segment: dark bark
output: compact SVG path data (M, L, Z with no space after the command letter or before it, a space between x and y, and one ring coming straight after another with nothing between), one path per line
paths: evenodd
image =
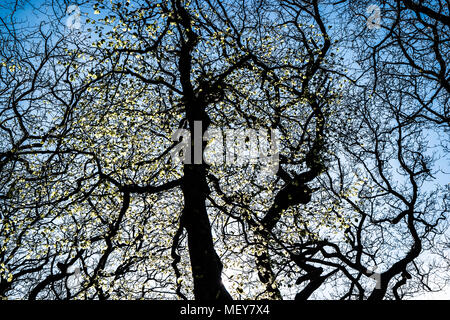
M214 248L210 223L206 207L206 199L209 192L206 179L207 169L204 164L185 164L182 188L184 199L184 207L182 219L183 225L187 232L190 259L194 284L194 295L196 300L232 300L231 296L222 284L221 275L223 266ZM173 2L175 10L179 16L179 24L184 29L185 35L179 35L187 38L182 43L179 55L179 69L187 120L191 131L191 147L194 147L194 134L193 130L195 121L202 121L202 135L210 125L210 120L205 111L207 100L196 98L194 87L191 81L192 59L192 52L198 42L198 37L191 29L191 17L179 0ZM206 147L202 143L202 150Z
M221 280L222 264L214 248L210 224L205 204L207 192L205 170L202 165L185 165L183 189L185 204L184 203L183 223L188 235L188 242L194 285L194 291L195 299L200 300L231 300L232 298L223 285Z

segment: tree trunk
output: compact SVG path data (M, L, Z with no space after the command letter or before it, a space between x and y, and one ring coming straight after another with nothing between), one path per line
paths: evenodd
M232 300L232 298L223 285L221 280L222 264L214 248L210 223L205 204L207 192L208 192L205 173L205 169L203 165L191 165L187 164L184 168L184 182L183 186L184 200L183 224L187 231L188 237L188 242L194 285L194 291L195 299L200 300Z

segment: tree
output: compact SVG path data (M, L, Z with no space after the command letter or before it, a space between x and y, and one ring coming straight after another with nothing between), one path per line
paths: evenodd
M238 298L267 299L328 297L344 299L404 298L430 283L427 274L428 258L445 233L445 219L448 211L444 186L431 187L437 155L446 145L434 148L421 131L447 131L446 110L439 107L439 101L449 101L445 89L445 12L406 2L394 8L422 12L436 20L434 39L443 63L420 78L414 76L416 65L404 66L409 74L392 73L386 65L397 62L381 50L373 54L377 59L375 64L364 55L365 37L353 26L345 32L336 31L336 14L343 2L301 1L218 1L212 0L110 1L79 3L75 11L82 27L76 28L49 16L51 23L17 31L16 9L3 22L2 110L0 275L0 295L9 298L48 299L94 299L189 298L224 301ZM386 33L393 51L414 45L413 34L398 34L397 24L405 17L397 12L397 19ZM419 89L421 83L437 82L443 87L431 95L414 94L408 85L412 80ZM59 18L68 12L64 2L42 5ZM358 54L363 68L346 72L350 53ZM371 277L379 280L375 289Z

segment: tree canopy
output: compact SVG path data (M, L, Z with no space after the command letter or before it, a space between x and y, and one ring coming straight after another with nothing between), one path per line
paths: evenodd
M446 288L449 280L450 253L448 164L449 158L450 24L449 1L381 1L375 6L368 1L274 0L141 0L37 1L6 0L0 7L0 297L9 299L189 299L225 301L235 299L403 299Z

